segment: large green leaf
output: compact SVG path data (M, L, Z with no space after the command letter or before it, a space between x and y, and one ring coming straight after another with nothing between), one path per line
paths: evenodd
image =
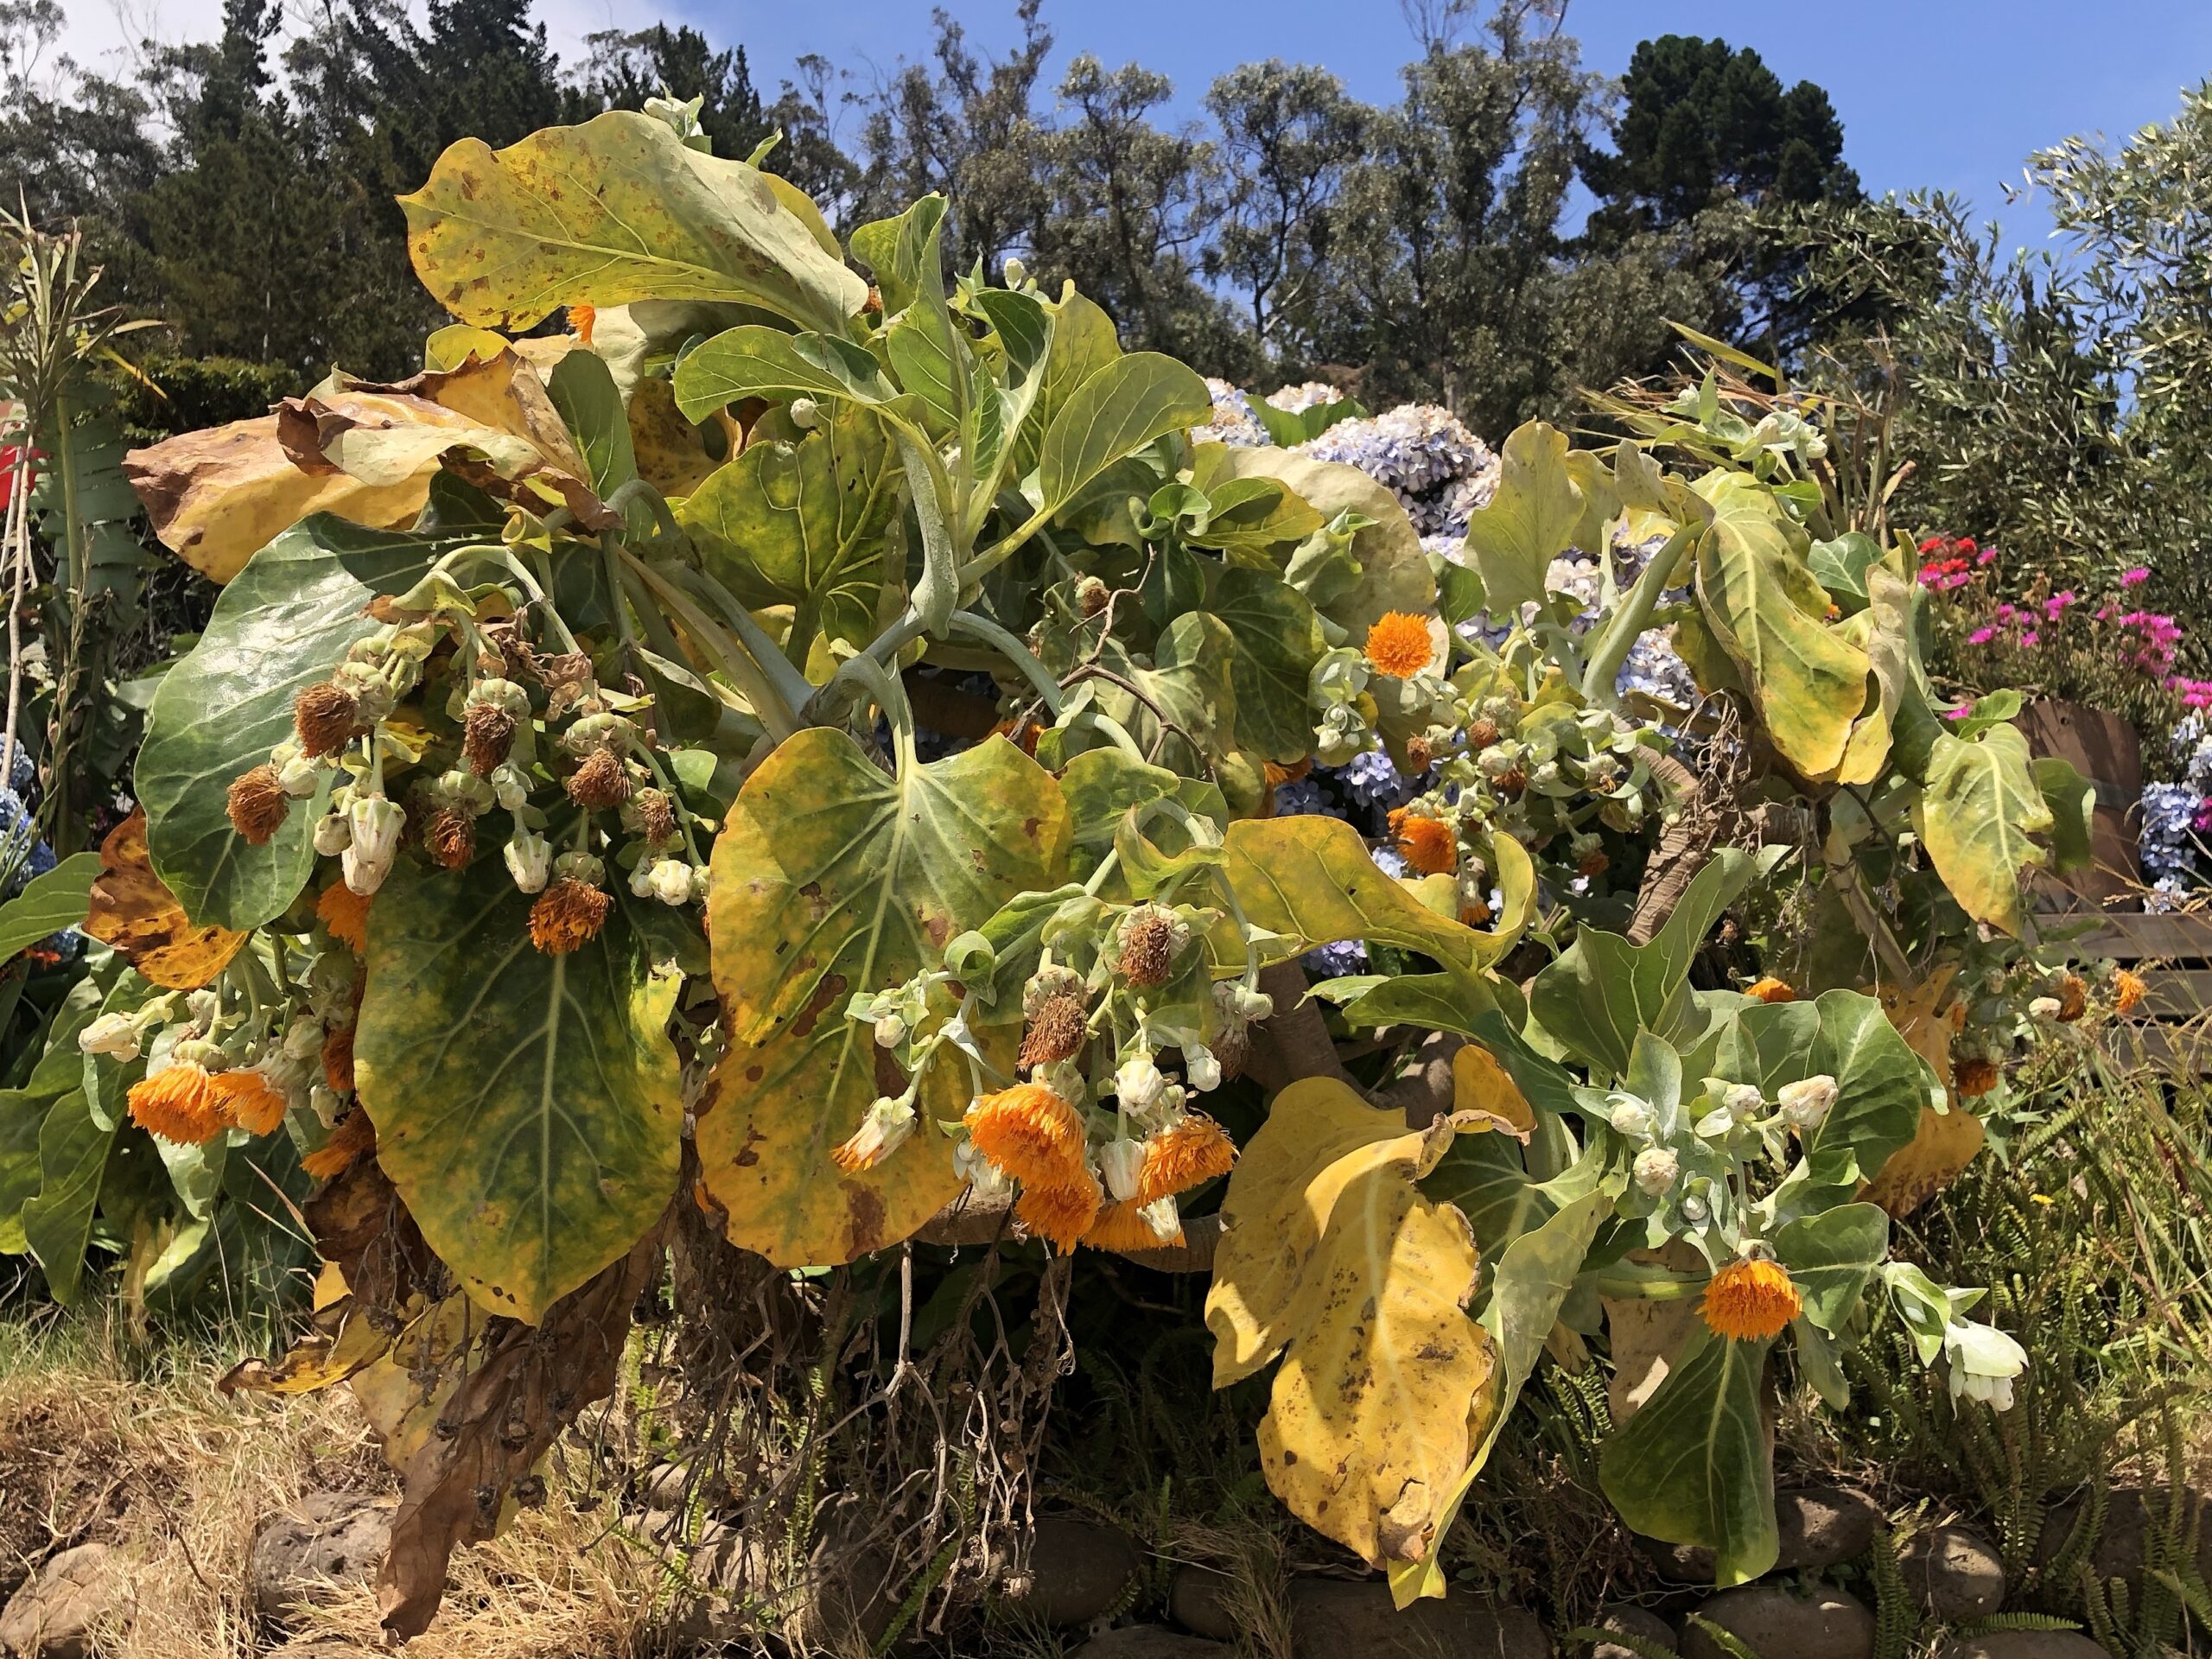
M1357 572L1348 585L1321 598L1316 608L1330 621L1346 630L1353 644L1362 644L1374 622L1390 612L1425 613L1435 607L1436 582L1417 531L1392 490L1358 469L1345 464L1313 459L1267 446L1230 448L1217 458L1209 457L1208 490L1220 487L1216 480L1266 478L1277 480L1331 523L1349 512L1372 521L1354 534L1349 551Z
M1807 563L1804 537L1761 485L1740 474L1711 474L1712 522L1700 534L1695 551L1699 602L1714 637L1744 678L1775 749L1805 778L1823 779L1838 771L1854 722L1866 707L1871 661L1867 653L1834 630L1826 617L1830 601Z
M874 637L887 529L899 506L899 462L875 416L848 403L825 410L820 425L795 444L757 440L709 477L677 511L709 571L750 607L791 605L815 620L827 637L863 645Z
M91 886L101 871L99 855L90 851L75 854L28 882L16 896L0 907L0 962L5 962L51 934L82 924L86 917Z
M971 1094L966 1066L950 1054L925 1078L918 1130L874 1168L847 1173L831 1158L880 1094L899 1094L906 1083L867 1025L844 1016L851 995L894 987L937 961L946 942L988 919L1020 892L1058 886L1070 850L1067 808L1052 776L1001 737L926 766L907 760L893 777L843 732L815 727L787 741L747 779L715 847L709 925L715 983L724 1000L730 1042L698 1114L696 1141L707 1192L727 1212L730 1240L785 1266L842 1262L906 1238L958 1190L948 1141L934 1125L963 1112Z
M724 331L702 342L677 365L672 382L678 407L686 418L696 422L728 404L754 397L785 399L800 397L849 402L887 410L911 422L920 411L919 400L901 394L874 357L856 344L830 334L793 334L764 325L747 324Z
M2095 798L2094 784L2062 756L2039 756L2033 759L2031 768L2052 818L2050 835L2053 867L2061 873L2090 868L2094 860L2093 840Z
M403 860L370 907L365 995L354 1039L359 1094L378 1130L378 1155L430 1245L461 1274L472 1298L488 1311L537 1323L551 1304L625 1255L663 1211L676 1185L683 1109L677 1056L664 1027L677 984L652 973L647 950L617 907L595 938L569 956L541 953L529 937L530 896L518 893L497 858L484 858L464 872L424 871Z
M1116 640L1105 641L1099 659L1116 677L1086 679L1078 690L1130 733L1146 755L1188 776L1204 772L1209 757L1234 747L1238 741L1232 645L1226 625L1212 615L1193 611L1176 616L1156 642L1150 667L1137 666ZM1091 741L1106 742L1104 736L1094 734Z
M1817 1187L1846 1187L1872 1177L1891 1154L1913 1140L1923 1108L1941 1099L1932 1071L1891 1023L1877 999L1840 988L1825 992L1810 1003L1751 1004L1740 1008L1720 1034L1714 1063L1731 1081L1755 1083L1771 1098L1787 1084L1821 1074L1836 1079L1838 1097L1824 1120L1805 1139L1806 1161L1801 1180Z
M267 760L271 747L291 735L293 699L301 689L328 677L348 647L378 626L364 611L376 594L404 591L454 541L371 530L320 515L290 529L256 554L224 589L197 645L159 681L135 772L154 867L194 924L247 930L280 915L305 885L315 857L308 837L321 800L296 802L286 822L265 845L252 848L236 835L226 813L226 791L236 777Z
M40 1189L37 1196L22 1205L18 1222L26 1247L41 1264L51 1297L65 1306L73 1303L78 1294L104 1177L117 1131L95 1121L81 1090L72 1090L52 1101L39 1131Z
M1312 747L1314 727L1307 700L1312 668L1328 647L1319 620L1308 600L1270 571L1227 567L1218 573L1211 609L1228 627L1239 741L1268 759L1287 764L1306 757Z
M1522 605L1547 599L1546 575L1551 562L1571 544L1586 511L1584 498L1569 472L1567 435L1541 423L1529 423L1510 435L1503 448L1499 484L1490 505L1470 514L1465 543L1484 583L1491 614L1504 620L1516 617Z
M622 394L607 362L594 352L579 350L569 352L553 369L547 381L547 391L586 469L586 480L602 500L638 477L634 442Z
M1076 389L1052 413L1041 438L1037 471L1038 512L1048 515L1058 511L1109 465L1139 450L1163 435L1202 423L1210 417L1211 401L1204 380L1191 369L1162 353L1141 353L1112 358Z
M1755 1580L1773 1566L1779 1551L1770 1442L1761 1408L1762 1383L1771 1341L1738 1342L1718 1336L1697 1320L1664 1378L1649 1399L1606 1440L1600 1455L1601 1491L1635 1532L1663 1541L1712 1548L1717 1557L1717 1583L1724 1586Z
M1930 758L1926 787L1913 806L1913 824L1944 883L1970 917L2017 937L2024 925L2021 876L2047 856L2031 835L2052 829L2054 816L2031 765L2027 741L2016 727L1998 724L1970 741L1946 734L1936 740Z
M435 298L465 322L518 333L562 305L616 306L651 299L741 302L762 308L806 327L836 328L864 306L868 285L820 245L806 221L783 206L760 171L745 162L688 149L667 124L636 112L613 111L578 126L546 128L500 151L471 137L448 147L422 190L400 199L409 226L409 251L417 273Z
M1776 1253L1803 1298L1805 1316L1824 1331L1837 1333L1857 1306L1868 1281L1887 1256L1890 1217L1878 1205L1853 1202L1792 1221L1777 1230L1773 1239Z
M1625 1075L1637 1033L1645 1030L1685 1050L1703 1034L1710 1020L1691 993L1687 976L1692 959L1724 909L1749 880L1756 867L1749 855L1723 848L1697 874L1659 932L1645 945L1633 945L1624 937L1591 927L1580 928L1568 949L1535 976L1530 1000L1531 1011L1546 1030L1604 1075Z

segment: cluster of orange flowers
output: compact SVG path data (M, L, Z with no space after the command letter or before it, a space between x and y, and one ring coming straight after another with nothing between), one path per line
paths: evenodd
M1147 1138L1135 1189L1127 1198L1109 1198L1092 1166L1081 1116L1072 1105L1046 1084L1031 1081L976 1099L965 1119L972 1144L998 1171L1020 1184L1014 1214L1026 1228L1066 1251L1079 1244L1121 1251L1155 1249L1182 1243L1180 1234L1163 1241L1140 1212L1147 1206L1229 1173L1236 1159L1235 1145L1216 1121L1202 1115L1189 1115Z

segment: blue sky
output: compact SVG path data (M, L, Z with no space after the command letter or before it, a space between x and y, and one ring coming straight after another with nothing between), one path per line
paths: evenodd
M1827 88L1846 124L1848 157L1871 191L1933 186L1964 193L1985 214L2002 209L2001 183L2018 181L2027 153L2072 133L2100 130L2115 139L2174 111L2182 86L2212 75L2212 0L2102 0L2092 6L2048 0L1863 0L1838 10L1757 0L1573 0L1567 19L1591 67L1618 75L1638 40L1664 32L1714 35L1757 49L1786 83L1809 77ZM1273 55L1326 65L1364 99L1388 99L1413 41L1394 0L1046 0L1046 16L1058 36L1054 70L1075 50L1090 49L1112 64L1134 58L1173 77L1180 106L1192 111L1211 78L1241 60ZM930 34L927 0L735 0L735 3L677 0L540 0L555 45L572 59L587 32L612 26L634 28L658 13L697 24L716 41L746 42L757 80L771 90L801 53L820 52L861 76L925 51ZM213 33L220 0L67 0L69 48L97 60L124 39L150 33L171 40ZM1012 0L957 0L950 7L979 47L1001 50L1015 38ZM2040 213L2006 213L2014 237L2034 240L2046 228Z

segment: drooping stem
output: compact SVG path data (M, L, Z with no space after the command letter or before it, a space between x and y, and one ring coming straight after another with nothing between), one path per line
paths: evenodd
M791 706L779 692L760 664L671 580L626 551L622 556L625 563L677 617L698 648L708 654L749 702L770 735L779 743L799 729Z

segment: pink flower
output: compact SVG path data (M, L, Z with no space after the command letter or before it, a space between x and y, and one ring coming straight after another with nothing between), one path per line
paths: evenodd
M1986 567L1994 563L1999 556L1997 548L1984 548L1976 556L1975 562L1978 566Z
M1966 720L1971 713L1971 706L1962 705L1944 710L1944 718L1955 721Z
M1988 643L1995 635L1998 630L1993 626L1986 626L1971 632L1968 637L1970 644L1983 645Z
M2020 643L2024 647L2032 647L2040 644L2040 633L2033 629L2022 633Z
M2078 601L2078 595L2070 589L2050 596L2043 603L2046 620L2056 622L2067 607Z
M2119 578L2122 587L2132 587L2139 585L2148 580L2150 573L2147 568L2138 566L2123 571Z

